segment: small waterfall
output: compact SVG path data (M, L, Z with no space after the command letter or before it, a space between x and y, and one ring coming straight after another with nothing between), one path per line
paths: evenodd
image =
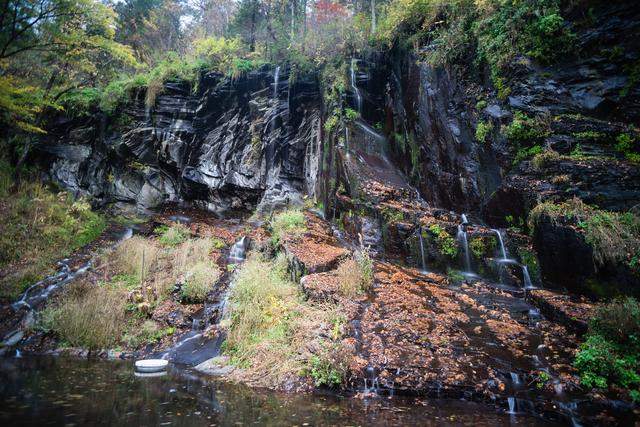
M365 371L364 386L364 390L363 390L365 394L379 394L379 382L378 377L375 370L372 366L368 366Z
M241 262L245 260L246 256L246 252L248 244L248 239L244 236L240 239L231 247L229 255L229 263L236 264Z
M391 167L393 167L392 164L387 157L385 153L387 146L387 140L385 136L379 133L371 127L362 121L358 120L356 123L360 128L374 140L375 146L371 147L367 147L372 149L382 158L385 163Z
M465 269L465 273L472 273L471 266L470 256L468 244L467 233L463 224L458 225L457 239L462 245L464 253Z
M508 413L511 414L516 414L516 401L515 397L508 397L508 409L509 407Z
M466 214L462 213L464 214L461 214L461 221L463 225L465 225L469 224L468 218L467 218Z
M376 5L375 0L371 0L371 33L375 35L376 29Z
M357 86L356 75L355 69L358 60L352 57L351 64L350 72L351 82L351 86L353 91L356 98L356 104L358 113L361 113L362 105L362 100L360 92Z
M420 226L417 231L418 232L420 248L421 256L421 261L422 269L425 273L427 271L425 259L425 255L423 238L422 233L422 227Z
M501 232L500 231L496 229L492 229L491 231L493 231L497 235L500 245L502 260L504 260L508 259L507 257L507 253L505 247Z
M178 342L168 349L163 352L160 357L163 359L190 365L195 365L203 362L206 360L219 355L221 345L224 338L222 334L213 339L207 337L203 331L207 329L212 323L218 323L225 317L230 287L227 287L219 302L213 305L206 303L202 313L192 319L192 326L191 330L183 335ZM237 264L243 262L246 258L246 254L249 244L249 237L243 236L231 247L228 258L228 264ZM215 318L211 320L211 315L206 313L212 313L217 312Z
M531 280L528 270L528 268L526 265L522 265L523 280L523 284L525 289L533 289L534 287Z
M277 100L278 96L278 88L279 82L280 66L276 66L274 73L274 86L273 99L276 100Z
M348 126L345 126L345 148L348 152L349 148L349 130Z
M512 383L515 385L519 385L520 383L520 379L518 374L514 372L511 372L510 374Z

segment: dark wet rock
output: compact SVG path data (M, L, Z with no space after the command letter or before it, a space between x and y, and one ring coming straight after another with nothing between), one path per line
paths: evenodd
M533 236L543 274L547 281L574 290L579 290L587 278L596 275L596 266L593 259L593 251L591 247L585 240L583 235L577 231L575 227L569 224L558 223L547 215L542 215L537 222Z
M523 162L516 172L506 177L502 185L491 197L483 210L485 218L493 224L501 226L509 225L506 221L506 217L521 218L526 222L529 212L538 204L545 201L554 201L559 202L578 197L586 203L596 205L603 209L619 211L625 211L636 205L640 199L640 168L633 164L610 158L597 157L581 159L561 156L546 163L542 169L538 169L530 162Z
M251 209L259 205L259 210L265 212L291 204L302 205L302 195L315 193L319 157L320 99L314 75L298 76L294 85L288 85L288 71L281 73L277 97L273 96L273 70L265 67L234 81L214 73L203 76L196 94L186 83L168 82L152 108L146 108L141 96L137 96L122 112L121 122L131 122L124 125L106 122L98 118L82 123L62 119L54 122L50 134L39 148L41 161L48 166L53 179L78 195L87 195L102 203L117 202L134 203L142 210L155 208L168 201L189 201L208 210Z
M534 305L538 307L543 314L548 318L564 325L581 335L587 332L589 322L595 313L595 308L593 304L583 298L582 299L548 290L539 289L528 292L528 297Z
M537 220L533 232L533 239L534 247L537 252L543 278L548 285L564 287L572 292L598 297L609 297L621 294L640 296L637 273L631 270L628 264L605 259L597 262L594 257L593 247L587 242L583 231L579 227L575 218L553 218L546 214L542 214Z

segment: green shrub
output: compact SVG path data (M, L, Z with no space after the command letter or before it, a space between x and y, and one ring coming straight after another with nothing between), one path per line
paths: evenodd
M430 224L429 229L430 233L435 237L435 241L440 253L450 258L455 258L458 253L458 248L455 239L441 227L437 224Z
M535 252L529 250L519 246L518 250L518 254L522 264L526 266L531 278L534 283L541 282L541 275L539 263L538 259Z
M600 132L594 131L584 131L582 132L577 132L573 134L575 138L584 142L598 142L603 140L606 139L606 135Z
M139 324L135 323L131 325L128 331L123 335L122 342L129 348L136 349L142 346L156 343L166 336L172 335L176 332L174 327L161 328L154 320L146 320Z
M201 39L195 41L195 54L208 68L218 70L224 73L230 71L233 66L233 60L239 58L243 51L242 41L238 38L210 37Z
M514 166L527 159L543 153L544 149L539 145L535 145L528 148L520 148L517 152L512 163Z
M566 26L560 12L558 0L539 0L529 1L506 0L502 1L490 1L479 3L479 12L475 28L478 41L478 58L488 63L495 77L519 54L527 55L545 64L551 63L571 50L574 37Z
M155 233L160 235L158 240L163 246L170 247L174 247L186 241L190 234L189 230L184 226L180 224L175 224L170 227L165 225L157 227L154 231Z
M488 257L493 255L495 251L497 243L496 242L496 238L492 236L479 236L471 239L469 243L469 247L476 258L481 259Z
M633 263L633 257L640 253L640 218L631 212L623 213L600 210L584 204L580 199L576 198L560 203L547 202L539 204L529 214L529 227L533 229L541 217L545 215L555 222L568 222L578 227L584 233L585 241L590 244L593 249L594 261L599 265L603 265L608 262L613 264L623 262L631 268Z
M555 162L560 159L560 154L553 150L548 149L536 154L535 154L532 160L532 165L536 170L541 171L545 169Z
M298 236L306 231L304 213L299 209L288 209L277 214L271 219L270 224L271 232L272 236L271 239L274 245L279 244L282 238L286 235Z
M359 114L357 111L350 108L345 108L345 118L349 121L354 121L359 118Z
M225 246L226 248L226 244L222 239L218 238L213 238L212 240L213 248L219 250L224 248Z
M633 400L637 400L640 395L640 361L638 357L640 348L640 304L633 298L629 298L617 299L605 305L600 306L590 325L587 339L576 356L574 365L580 374L582 384L588 387L604 388L614 385L628 389Z
M60 98L60 102L63 106L66 115L73 117L79 117L87 115L96 110L100 102L101 96L101 91L97 88L82 88L67 92Z
M464 276L460 271L449 268L447 268L447 277L450 282L455 283L459 283L463 281L464 281L465 277Z
M7 272L0 283L0 297L14 298L28 286L51 272L55 261L63 258L97 238L106 229L106 219L101 215L91 210L89 203L81 199L75 201L66 191L55 194L37 182L29 182L26 176L18 189L10 189L8 184L0 201L2 208L3 220L0 224L0 268ZM5 181L0 173L0 183ZM12 182L7 176L6 183ZM26 264L23 260L30 260Z
M310 375L313 379L316 387L324 386L333 387L339 386L343 381L343 372L339 369L337 369L333 361L325 357L315 355L310 358Z
M524 112L517 111L512 122L506 128L505 134L510 141L518 145L528 146L539 142L547 136L548 132L545 125L538 119L529 117Z
M475 133L475 137L477 141L481 143L485 143L487 140L487 136L492 132L493 128L493 124L489 122L480 121L477 125Z
M604 337L620 345L632 348L636 348L640 349L640 305L637 300L631 297L625 297L616 299L609 303L598 307L597 312L590 325L591 331Z
M640 148L637 138L627 133L621 133L616 139L615 149L619 152L623 154L627 160L634 162L640 162Z

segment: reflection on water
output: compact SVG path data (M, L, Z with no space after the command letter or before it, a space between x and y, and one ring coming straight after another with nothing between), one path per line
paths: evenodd
M174 369L161 376L134 376L133 362L116 362L56 359L52 358L22 358L18 359L0 359L0 425L182 425L393 425L545 425L541 420L497 414L492 407L463 401L392 398L365 400L328 395L288 395L255 390L212 380L187 371Z

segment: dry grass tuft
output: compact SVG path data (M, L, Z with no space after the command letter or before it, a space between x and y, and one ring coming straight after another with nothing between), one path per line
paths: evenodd
M140 279L148 277L158 261L160 254L160 250L152 241L139 236L134 236L121 244L116 248L109 258L111 262L120 273L134 276Z
M339 281L339 290L342 295L348 297L353 297L361 294L369 290L373 283L373 263L367 251L356 254L353 258L349 258L341 262L336 271Z
M204 301L207 295L213 288L215 284L219 279L221 274L219 269L210 262L202 261L192 265L185 275L185 279L181 289L181 293L184 300L195 303Z
M275 260L267 260L253 253L237 273L230 292L229 303L229 316L224 322L228 332L224 351L231 356L231 363L244 369L240 375L245 380L259 386L276 387L297 376L303 371L314 377L313 365L315 360L322 360L325 367L329 367L333 380L330 385L336 385L336 378L342 379L346 364L328 357L339 353L325 351L326 348L339 348L344 326L340 315L341 307L330 304L313 304L304 300L298 286L289 279L286 261L282 255Z
M41 315L46 329L50 329L58 334L64 342L72 346L85 348L90 350L107 349L117 344L126 326L126 319L125 312L126 298L121 290L108 287L88 287L79 285L70 287L57 303L47 307Z

